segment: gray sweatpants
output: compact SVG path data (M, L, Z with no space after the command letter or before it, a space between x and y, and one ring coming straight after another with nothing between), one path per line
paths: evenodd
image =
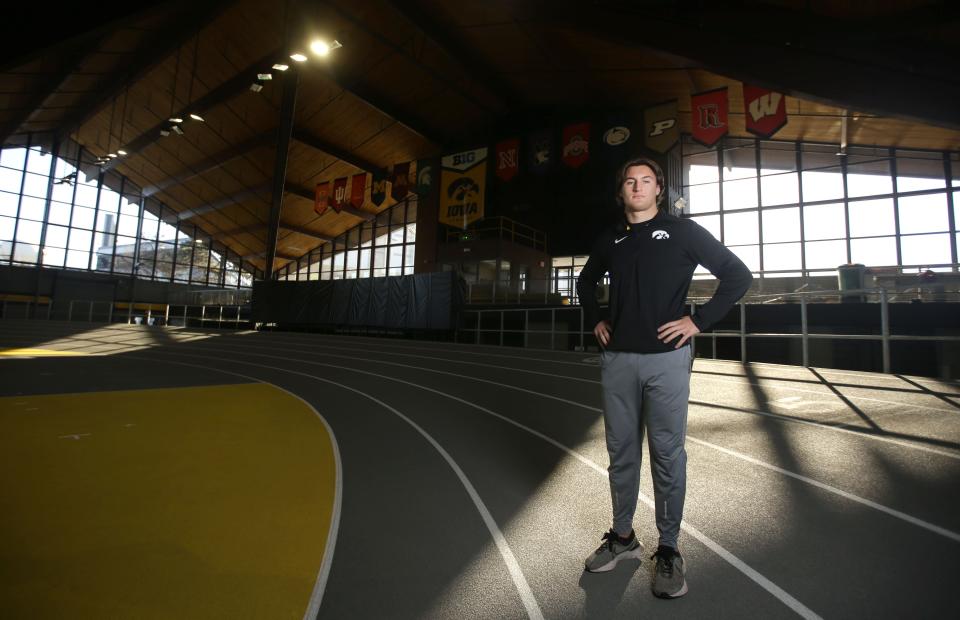
M683 512L686 482L686 462L685 441L691 365L690 345L674 351L649 354L607 351L602 354L601 363L606 439L610 462L608 469L613 508L613 527L620 534L631 531L639 492L639 476L645 426L648 436L655 501L656 524L659 531L659 544L676 548Z

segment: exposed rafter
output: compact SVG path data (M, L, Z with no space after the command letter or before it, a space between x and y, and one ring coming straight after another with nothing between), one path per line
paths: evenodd
M298 226L287 224L280 222L280 229L318 239L324 242L329 242L333 240L333 237Z
M178 219L182 221L207 213L215 211L235 205L246 201L255 198L262 202L267 200L263 193L269 191L270 187L267 185L249 189L193 209L189 209L178 213Z
M275 131L269 131L255 136L232 147L226 149L196 164L187 167L187 169L155 185L147 187L143 191L144 197L149 197L170 187L219 168L231 161L240 157L255 149L271 144L275 139Z
M375 164L348 151L323 140L304 129L295 128L292 135L293 139L305 145L335 157L340 160L367 172L374 173L378 172L386 174L386 169L380 167Z
M262 222L227 230L218 231L213 237L223 237L244 234L251 234L268 230L268 224ZM299 234L317 239L324 242L329 242L333 240L333 237L298 226L287 224L281 222L279 228L286 231Z
M313 202L315 198L315 192L292 183L287 183L284 187L285 191L291 194ZM341 207L341 212L349 214L368 221L375 218L376 214L357 209L349 205L345 205ZM332 211L331 208L328 212Z

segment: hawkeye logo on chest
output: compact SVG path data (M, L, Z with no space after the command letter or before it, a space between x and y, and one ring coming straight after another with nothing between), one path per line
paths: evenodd
M667 231L661 230L652 231L651 238L657 240L662 240L669 239L670 236Z

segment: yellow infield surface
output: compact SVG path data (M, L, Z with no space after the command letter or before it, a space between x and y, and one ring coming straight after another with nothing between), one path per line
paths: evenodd
M271 385L253 384L0 398L0 617L14 618L302 618L317 580L332 516L337 474L331 437L322 421L300 400Z
M49 349L35 348L15 348L13 349L0 349L0 356L15 357L35 357L58 356L70 356L87 355L87 353L78 351L65 351Z

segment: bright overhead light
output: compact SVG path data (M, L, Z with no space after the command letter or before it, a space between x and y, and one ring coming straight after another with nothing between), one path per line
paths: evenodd
M297 62L304 62L307 60L307 56L301 53L297 52L298 53L291 54L290 57L293 60Z
M170 131L169 128L162 128L160 131L161 136L166 137L170 135Z
M272 74L268 73L258 73L257 75L257 79L261 81L267 81L272 80Z
M258 92L262 91L263 87L259 82L253 82L249 87L249 89L253 92Z
M204 122L204 119L200 115L195 113L192 113L189 115L191 119L202 122Z
M107 156L109 158L116 158L117 156L117 154L115 153L108 153Z
M176 124L172 126L172 130L179 135L184 135L184 133L181 127L180 126Z
M174 123L182 123L183 121L182 117L176 116L172 116L174 117L168 118L169 122Z
M288 65L280 63L277 63L272 66L272 69L280 71L286 71L289 67Z
M313 53L320 56L324 56L328 55L330 51L342 47L342 44L335 40L331 44L318 39L311 42L310 48Z
M127 155L127 151L123 150L124 149L120 149L117 151L118 155L123 156Z

